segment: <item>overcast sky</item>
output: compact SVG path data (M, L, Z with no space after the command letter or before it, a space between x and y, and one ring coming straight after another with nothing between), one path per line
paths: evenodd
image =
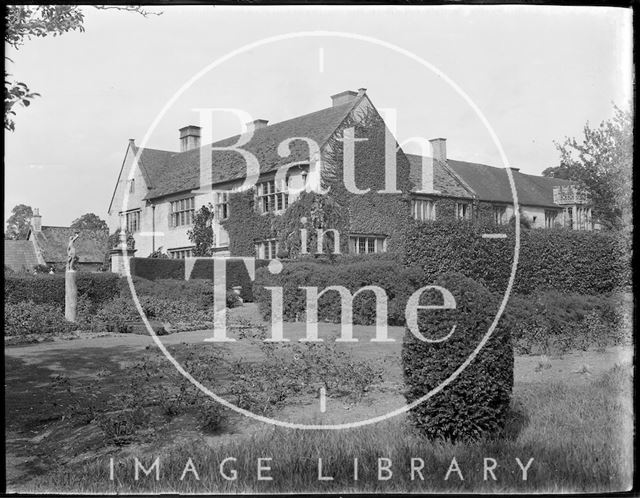
M248 44L269 37L303 31L332 31L373 37L408 51L438 68L467 94L493 127L511 164L532 175L559 162L553 142L568 136L580 136L586 120L595 125L612 116L612 104L627 108L631 94L631 13L629 9L599 8L502 6L376 7L180 7L148 8L164 14L146 18L135 14L86 8L85 32L27 41L18 52L7 52L14 61L8 71L42 95L28 109L18 109L15 132L5 134L5 220L12 207L21 202L41 209L44 225L66 225L86 211L105 217L129 137L140 144L159 113L189 79L217 59ZM178 127L199 122L195 107L235 107L273 123L330 106L330 94L364 87L377 108L396 108L398 140L414 136L447 138L448 157L502 166L497 147L473 109L439 76L407 56L373 43L341 37L306 36L257 46L210 70L179 97L160 121L146 144L151 148L178 150ZM239 132L239 124L230 116L215 116L214 138L221 138Z

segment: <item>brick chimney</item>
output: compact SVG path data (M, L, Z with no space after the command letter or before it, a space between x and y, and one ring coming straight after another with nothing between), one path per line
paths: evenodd
M428 140L432 145L433 158L437 160L445 162L447 160L446 145L446 138L436 138Z
M36 232L40 232L42 228L41 221L42 218L39 212L39 208L34 208L33 213L31 220L31 226L33 231Z
M269 121L264 119L257 119L253 121L246 124L247 129L249 130L253 130L254 131L263 128L267 126Z
M201 131L201 127L193 125L189 125L179 129L180 137L180 151L182 152L194 149L200 147Z
M354 100L358 96L358 92L347 90L331 96L332 102L332 107L336 107L350 102Z

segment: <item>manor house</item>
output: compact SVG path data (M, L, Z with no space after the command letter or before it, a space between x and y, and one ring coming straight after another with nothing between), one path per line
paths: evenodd
M201 144L201 128L187 125L179 130L179 151L139 148L133 139L129 141L109 207L109 225L111 233L122 225L134 235L137 257L144 257L161 248L174 259L193 256L193 245L187 234L193 223L195 213L202 205L214 205L213 227L215 252L223 256L253 256L272 260L278 253L278 236L272 223L273 217L281 215L295 202L301 190L331 187L329 192L344 209L346 233L341 233L341 242L350 254L398 251L402 244L402 231L412 218L425 223L439 219L479 220L484 218L498 225L508 224L514 213L513 200L508 175L504 168L456 160L447 157L446 138L430 139L431 157L408 154L398 147L395 155L396 173L394 193L376 193L386 188L385 165L385 134L389 130L364 89L333 94L331 107L273 124L261 118L247 124L250 139L240 147L254 156L260 166L255 188L242 192L248 164L240 153L225 148L233 147L243 137L239 135L206 145ZM593 230L589 201L570 181L526 174L511 168L522 215L533 229L564 227L579 230ZM335 159L337 153L354 155L353 179L360 194L345 189L342 170ZM201 172L200 162L202 153L211 158L211 171ZM356 130L351 144L340 140L349 128ZM285 166L286 175L276 178L276 172ZM243 199L234 202L231 191ZM282 154L283 142L290 155Z

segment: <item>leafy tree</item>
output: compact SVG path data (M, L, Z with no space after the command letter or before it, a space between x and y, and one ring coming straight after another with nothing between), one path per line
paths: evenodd
M614 118L602 122L598 128L592 128L587 122L584 128L584 137L581 143L574 138L566 138L564 142L555 144L561 154L560 167L546 171L546 176L565 175L568 179L576 181L590 196L593 206L593 215L605 228L616 229L631 225L631 196L633 148L633 124L631 112L623 110L614 105Z
M81 229L95 229L108 230L108 224L94 213L86 213L73 221L70 228Z
M12 209L12 215L7 219L6 226L5 239L14 239L12 240L26 239L30 228L30 222L33 215L33 209L29 206L23 204L19 204Z
M126 243L127 249L135 249L135 239L130 232L125 230L124 234L123 236L122 231L119 227L115 232L110 235L108 239L108 243L109 249L115 248L119 247L122 242L123 238Z
M560 165L562 166L549 167L542 171L542 176L553 178L564 179L569 180L571 173L569 169L564 165Z
M195 214L193 222L193 228L188 231L187 235L191 242L195 245L194 252L194 256L200 257L211 256L213 253L214 239L212 224L214 216L214 206L210 203L201 207Z
M5 12L5 43L17 50L23 45L24 41L35 37L58 36L70 31L84 31L84 13L78 5L8 5ZM5 63L5 109L4 126L6 130L14 131L15 127L13 118L16 114L14 109L16 105L29 106L32 100L40 95L30 90L27 84L13 80L7 71ZM104 10L112 9L136 12L145 16L152 14L157 15L162 13L149 12L134 6L112 6L98 5L93 7ZM9 62L13 62L10 58L5 56L5 62Z

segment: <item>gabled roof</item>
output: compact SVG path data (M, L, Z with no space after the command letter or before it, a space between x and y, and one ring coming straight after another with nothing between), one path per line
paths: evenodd
M41 231L31 231L29 236L34 238L43 258L46 263L62 263L67 261L67 247L70 236L79 231L79 237L75 242L76 254L79 259L79 263L94 263L103 262L108 248L108 239L109 235L107 230L91 229L78 229L67 227L43 226Z
M473 198L473 192L444 162L429 158L432 162L433 166L433 178L434 188L440 195L454 197L469 198ZM410 165L410 179L414 187L413 191L417 190L421 187L422 181L422 161L423 157L419 155L405 153Z
M38 260L33 242L30 240L4 240L4 264L13 270L17 272L25 270L31 271L35 265L39 264Z
M309 159L309 150L305 141L297 140L290 144L291 155L282 158L278 153L278 146L282 141L295 137L304 137L314 140L321 148L363 96L343 105L328 108L261 128L255 130L250 141L240 147L253 154L259 161L261 174L274 170L279 166L297 161L305 161ZM240 135L236 135L203 147L179 153L146 148L142 150L139 157L143 172L148 178L149 191L145 198L150 199L198 188L200 176L200 151L209 147L231 147L239 141ZM246 174L246 164L242 156L235 151L213 151L212 155L212 180L214 184L243 178Z

